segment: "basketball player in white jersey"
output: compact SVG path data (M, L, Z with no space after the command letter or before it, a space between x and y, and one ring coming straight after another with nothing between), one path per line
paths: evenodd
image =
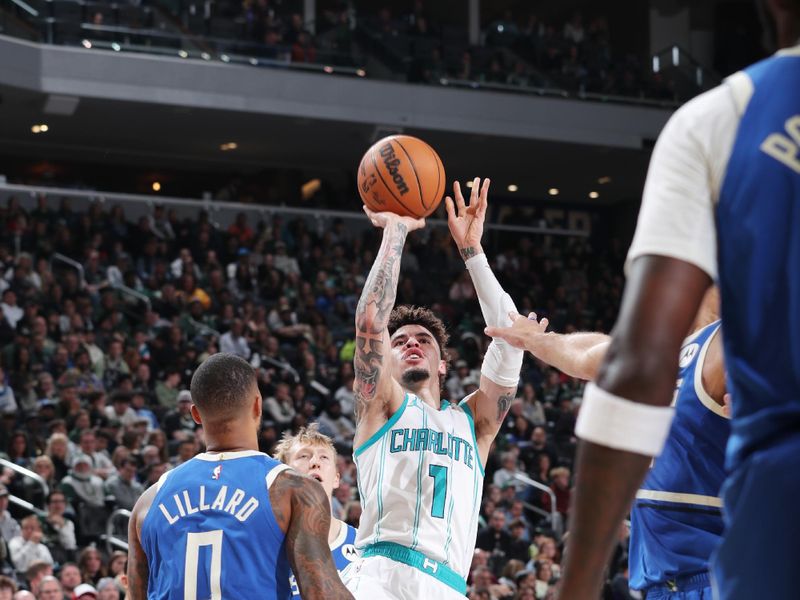
M384 229L382 244L367 281L356 312L357 348L355 358L356 429L354 452L363 511L355 545L362 556L343 573L344 583L357 599L463 598L475 543L485 464L490 448L516 392L523 352L500 340L493 341L485 353L479 390L459 403L441 402L440 389L447 368L443 354L447 338L443 323L425 308L402 306L393 310L403 247L408 232L424 226L424 220L366 211L374 225ZM448 224L474 282L486 323L509 323L508 314L513 304L493 275L480 245L487 203L489 181L474 180L470 205L466 206L457 182L454 186L455 202L447 197Z

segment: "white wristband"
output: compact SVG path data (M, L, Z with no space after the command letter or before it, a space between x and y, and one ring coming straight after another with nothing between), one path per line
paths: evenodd
M578 437L585 440L619 450L627 451L648 456L658 456L661 452L669 434L675 408L649 405L628 400L614 395L600 388L593 383L589 383L586 388L575 428L575 432Z
M487 326L496 327L506 327L512 324L508 316L509 311L517 312L516 308L512 299L503 289L493 272L484 252L468 259L465 263L474 285L484 319Z

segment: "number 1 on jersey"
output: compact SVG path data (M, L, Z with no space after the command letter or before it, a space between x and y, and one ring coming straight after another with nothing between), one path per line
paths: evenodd
M448 467L440 465L431 464L429 467L429 476L434 479L434 487L433 500L431 510L432 517L439 518L444 518L445 507L447 491L447 483Z

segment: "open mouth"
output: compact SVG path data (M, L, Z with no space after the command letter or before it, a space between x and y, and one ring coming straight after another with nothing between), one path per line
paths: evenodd
M321 483L322 483L322 477L317 473L313 473L309 474L309 476L314 479Z
M408 361L423 360L423 356L422 353L416 350L408 350L403 355L403 360Z

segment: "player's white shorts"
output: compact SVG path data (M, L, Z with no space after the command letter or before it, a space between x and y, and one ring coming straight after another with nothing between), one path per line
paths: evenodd
M464 600L464 595L432 576L413 567L382 556L373 556L366 558L359 558L348 566L341 574L344 584L357 600L421 600L425 599L446 600Z

